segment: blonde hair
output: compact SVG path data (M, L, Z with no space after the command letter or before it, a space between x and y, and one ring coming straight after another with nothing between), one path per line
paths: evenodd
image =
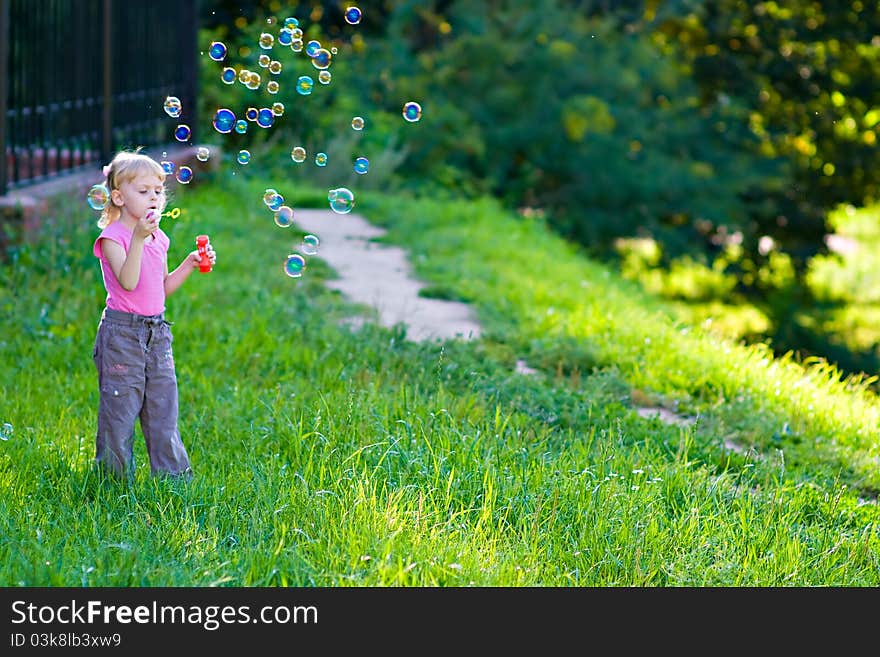
M149 174L154 175L161 181L164 187L166 173L162 166L152 158L140 152L140 147L134 151L120 151L104 169L106 175L104 183L109 193L142 174ZM107 204L103 210L98 221L98 227L103 229L111 223L119 219L122 211L108 198ZM165 208L159 208L161 212Z

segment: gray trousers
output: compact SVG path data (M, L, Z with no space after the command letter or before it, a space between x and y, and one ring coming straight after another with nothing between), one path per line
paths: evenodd
M190 462L178 429L178 390L172 350L173 339L169 322L165 321L164 314L149 316L127 313L105 308L96 335L93 357L98 373L100 396L96 441L96 463L111 474L131 476L134 466L133 446L135 422L139 417L153 476L160 474L191 476Z

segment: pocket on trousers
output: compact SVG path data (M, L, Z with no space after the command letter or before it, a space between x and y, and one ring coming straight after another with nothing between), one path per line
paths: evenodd
M175 367L173 355L173 335L168 327L164 326L162 330L158 332L157 336L154 338L155 342L153 346L155 350L156 364L158 371L168 373L173 377Z
M101 387L102 392L117 390L117 394L122 394L121 389L128 388L142 388L144 373L144 353L136 329L109 325L100 333L96 342L95 353L96 363L100 371Z

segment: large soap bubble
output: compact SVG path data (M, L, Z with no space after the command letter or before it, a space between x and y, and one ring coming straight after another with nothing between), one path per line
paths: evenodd
M99 183L92 186L87 195L87 202L90 208L94 210L103 210L106 206L108 204L110 195L108 189L103 183Z
M344 187L332 189L328 193L328 199L331 210L338 214L346 214L350 213L354 205L354 195L352 191Z
M213 125L217 132L224 134L231 132L235 126L236 120L235 114L230 109L223 108L218 109L213 120Z

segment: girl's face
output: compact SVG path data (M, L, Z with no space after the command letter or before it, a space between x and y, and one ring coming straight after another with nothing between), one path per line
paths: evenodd
M127 217L136 221L142 219L151 209L160 212L164 209L165 199L165 191L163 182L155 175L148 173L136 175L132 180L123 183L111 192L111 198L114 204L121 209L122 218Z

